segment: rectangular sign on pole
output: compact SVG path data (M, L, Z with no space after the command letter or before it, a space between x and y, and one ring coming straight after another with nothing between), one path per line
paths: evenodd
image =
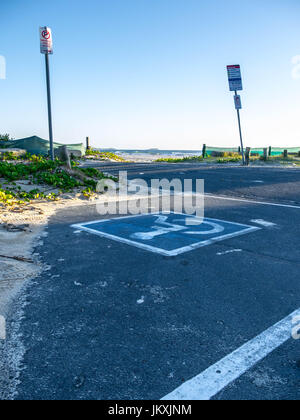
M237 110L241 110L242 108L241 96L239 95L235 95L234 98L235 103L235 107Z
M238 96L238 91L244 90L243 89L242 78L241 73L241 69L240 65L229 65L231 66L227 66L227 70L230 90L235 92L234 99L236 112L237 112L239 130L241 147L241 151L242 155L243 165L245 165L245 159L242 133L240 115L240 111L242 108L241 96L239 94Z
M42 55L43 53L45 57L46 77L47 94L48 114L49 136L50 146L50 157L54 162L54 144L53 137L52 120L51 97L50 79L49 58L49 54L53 54L53 50L52 33L50 28L45 26L40 28L40 51Z
M243 90L242 78L241 73L241 69L240 65L232 65L227 67L228 76L230 91L239 91Z
M40 27L40 52L43 54L53 54L53 46L52 33L50 28L48 27Z

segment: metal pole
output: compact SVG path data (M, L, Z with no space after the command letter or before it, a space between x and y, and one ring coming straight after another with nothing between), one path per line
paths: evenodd
M89 137L86 137L86 150L90 150L90 141Z
M237 109L238 122L239 128L240 137L241 147L242 157L243 165L245 165L245 157L244 152L243 139L241 126L240 111L241 110ZM236 96L238 94L236 90L235 93Z
M52 161L54 161L54 148L53 137L52 120L51 99L50 77L49 62L49 55L45 53L46 76L47 88L47 92L48 112L48 118L49 130L50 150L50 156Z

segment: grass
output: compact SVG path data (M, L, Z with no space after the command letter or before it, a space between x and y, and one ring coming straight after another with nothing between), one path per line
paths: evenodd
M156 160L155 162L178 163L192 163L203 162L207 161L221 164L230 163L235 163L241 161L242 157L239 154L235 153L220 152L217 156L206 156L205 160L202 156L194 156L182 158L164 158Z
M266 160L262 157L260 157L260 160L270 164L275 163L284 164L282 165L294 164L298 166L300 165L300 157L292 155L287 155L289 156L285 158L283 155L278 155L280 156L272 156L267 158L267 160Z
M86 156L91 157L93 157L97 159L101 159L108 160L108 159L121 162L125 162L125 160L121 157L113 153L109 152L104 152L98 151L94 149L91 149L86 151Z
M79 170L85 174L87 176L91 178L95 178L99 180L101 180L106 178L108 177L103 174L104 173L94 168L80 168ZM116 180L116 178L112 178L110 179Z
M20 156L16 156L13 152L6 152L1 154L1 160L4 161L25 161L23 160L32 161L42 161L46 159L43 156L35 155L28 153L25 154ZM125 162L125 160L121 157L113 153L109 152L104 152L98 151L94 149L91 149L86 151L86 155L84 156L90 157L94 157L95 159L108 160L108 159L121 162Z
M216 163L222 164L231 163L236 163L241 161L242 160L242 156L237 156L237 157L221 158L216 160Z
M1 160L4 161L24 161L24 160L32 162L43 162L47 159L44 156L27 153L26 154L17 156L12 152L5 152L1 154Z
M241 162L242 158L241 154L230 152L216 152L214 156L207 155L204 160L202 156L196 156L181 158L164 158L156 160L157 163L161 162L172 163L185 163L208 162L220 164L236 163ZM298 157L290 155L286 158L282 155L278 156L268 157L266 161L262 156L251 156L250 162L263 161L268 164L274 163L278 163L284 165L292 164L300 166L300 156Z
M155 162L177 163L186 163L201 162L204 160L202 156L191 156L193 157L177 158L165 158L157 159Z
M57 200L57 195L53 193L46 194L42 192L41 193L38 189L34 189L28 192L21 191L17 188L11 187L5 188L0 185L0 203L6 206L22 205L37 199L42 199L42 198L53 201Z

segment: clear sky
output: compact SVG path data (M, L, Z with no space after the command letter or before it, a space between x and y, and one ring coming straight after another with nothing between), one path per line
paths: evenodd
M0 132L7 132L16 138L37 135L48 139L44 58L39 52L39 25L52 27L54 42L54 55L50 57L53 105L54 140L67 143L80 142L90 135L93 145L100 147L182 149L200 149L204 142L212 146L238 146L239 140L236 115L233 104L233 94L229 92L226 70L227 64L241 64L244 82L242 121L246 146L300 146L300 0L51 0L47 1L27 0L1 0L0 54L6 61L6 80L0 80Z

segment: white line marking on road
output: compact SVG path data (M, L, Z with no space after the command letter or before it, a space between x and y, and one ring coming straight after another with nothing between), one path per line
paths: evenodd
M241 252L244 250L240 249L235 249L233 250L229 250L224 252L220 252L216 254L219 256L221 256L226 255L232 253Z
M241 199L229 197L220 196L207 193L205 193L205 196L209 198L213 198L223 200L233 201L249 203L262 205L279 207L288 208L299 209L300 211L300 206L290 205L274 203L258 201L253 200Z
M251 220L251 222L265 227L273 227L278 226L275 223L269 222L262 219L253 219L255 220Z
M286 342L292 338L292 323L294 318L300 315L300 308L293 313L255 338L244 345L194 378L188 381L162 399L163 400L209 400L216 395L230 384L240 377L275 350Z
M204 193L204 197L231 201L241 202L270 206L288 208L296 209L300 210L300 206L276 203L260 201L253 200L249 199L235 198L226 196L222 196L209 193ZM149 188L150 196L153 192L153 195L159 195L159 190L155 189ZM185 196L190 195L194 196L197 195L201 195L200 193L192 192L187 192L189 193L184 193ZM170 190L161 190L161 194L170 194ZM177 195L182 196L182 193L173 193L173 195Z

